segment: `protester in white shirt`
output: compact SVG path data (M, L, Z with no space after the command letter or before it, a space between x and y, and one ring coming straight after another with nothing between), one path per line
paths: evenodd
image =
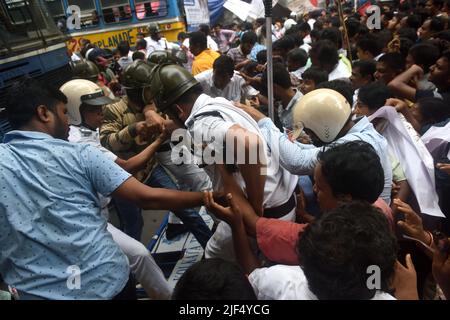
M214 202L211 194L205 195L205 203L208 209L229 224L233 231L233 241L239 264L247 274L259 300L377 300L418 299L415 270L409 254L406 258L406 268L397 261L397 241L385 216L367 202L349 202L329 211L308 225L299 237L297 248L299 256L299 266L278 265L261 268L261 264L252 251L247 236L243 216L254 214L244 195L230 183L227 198L230 206L226 208ZM377 286L368 286L375 271L377 276ZM223 170L223 178L229 181L233 178ZM396 299L387 292L395 290Z
M321 40L314 43L309 53L311 60L313 66L316 66L329 73L328 81L343 78L350 79L351 74L346 65L340 59L335 44L329 40Z
M251 86L247 84L243 77L241 77L238 73L234 71L234 61L229 57L225 55L222 55L214 61L213 68L212 70L207 70L195 76L196 79L202 86L204 93L212 97L222 97L231 101L242 102L246 99L250 100L259 95L259 92Z
M203 89L193 76L184 69L174 65L162 65L158 72L160 77L154 78L149 88L153 93L159 110L171 114L175 122L183 124L189 134L194 140L194 153L202 156L201 160L205 170L211 178L214 190L221 190L222 186L217 164L224 161L225 153L230 152L225 158L231 170L235 171L235 175L241 188L245 189L250 203L254 206L256 212L276 218L288 220L294 220L295 204L295 198L293 194L298 178L290 174L284 169L278 166L278 161L272 156L277 153L273 150L270 154L264 138L255 121L245 112L235 106L229 101L223 98L212 98L203 93ZM221 222L206 247L205 254L206 258L218 257L231 261L235 260L232 244L231 230L226 223ZM253 154L259 150L259 155Z

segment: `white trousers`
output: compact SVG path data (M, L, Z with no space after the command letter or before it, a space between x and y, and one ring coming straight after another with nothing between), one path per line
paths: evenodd
M107 229L111 234L114 240L119 246L129 260L130 268L137 280L142 286L149 297L149 298L157 300L169 300L172 294L172 290L164 276L163 272L156 263L150 253L144 245L121 231L108 222Z

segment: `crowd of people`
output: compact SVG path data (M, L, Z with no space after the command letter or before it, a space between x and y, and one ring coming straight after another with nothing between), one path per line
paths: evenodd
M57 89L27 78L11 87L6 111L13 131L7 133L0 147L0 275L20 299L136 299L136 283L142 286L150 299L282 300L295 299L450 300L450 57L449 0L412 1L380 3L380 28L371 28L367 14L344 4L342 17L335 6L274 20L271 32L273 57L267 56L265 19L226 26L200 25L198 31L178 34L178 43L166 41L156 23L150 23L147 34L140 33L134 47L124 40L113 50L96 47L84 39L80 51L72 54L74 78ZM142 209L170 209L166 236L169 240L190 231L204 249L204 258L188 268L173 289L141 240L143 224ZM268 58L273 60L274 119L268 118ZM198 208L203 205L214 220L212 231L199 214ZM109 222L109 210L115 210L121 224L115 226Z

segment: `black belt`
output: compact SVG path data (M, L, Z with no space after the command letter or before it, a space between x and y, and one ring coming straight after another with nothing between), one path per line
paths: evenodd
M293 193L289 200L280 206L269 208L264 209L263 216L263 217L268 218L273 218L277 219L282 217L288 214L289 213L296 207L295 194Z
M158 149L157 152L163 152L170 151L172 149L172 145L171 147L170 143L164 143L166 144L162 144Z

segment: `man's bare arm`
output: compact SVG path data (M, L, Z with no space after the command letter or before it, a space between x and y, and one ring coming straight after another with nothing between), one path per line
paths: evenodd
M157 209L172 210L176 210L195 207L203 205L203 194L200 192L188 192L158 188L152 188L140 182L133 177L130 177L115 190L112 195L128 200L143 209L155 210Z
M264 166L261 157L266 155L262 152L263 148L262 142L258 135L251 132L237 125L234 125L229 128L226 135L227 143L234 143L234 154L241 174L245 182L248 200L257 214L261 216L263 212L263 200L265 183L266 177L263 173Z

